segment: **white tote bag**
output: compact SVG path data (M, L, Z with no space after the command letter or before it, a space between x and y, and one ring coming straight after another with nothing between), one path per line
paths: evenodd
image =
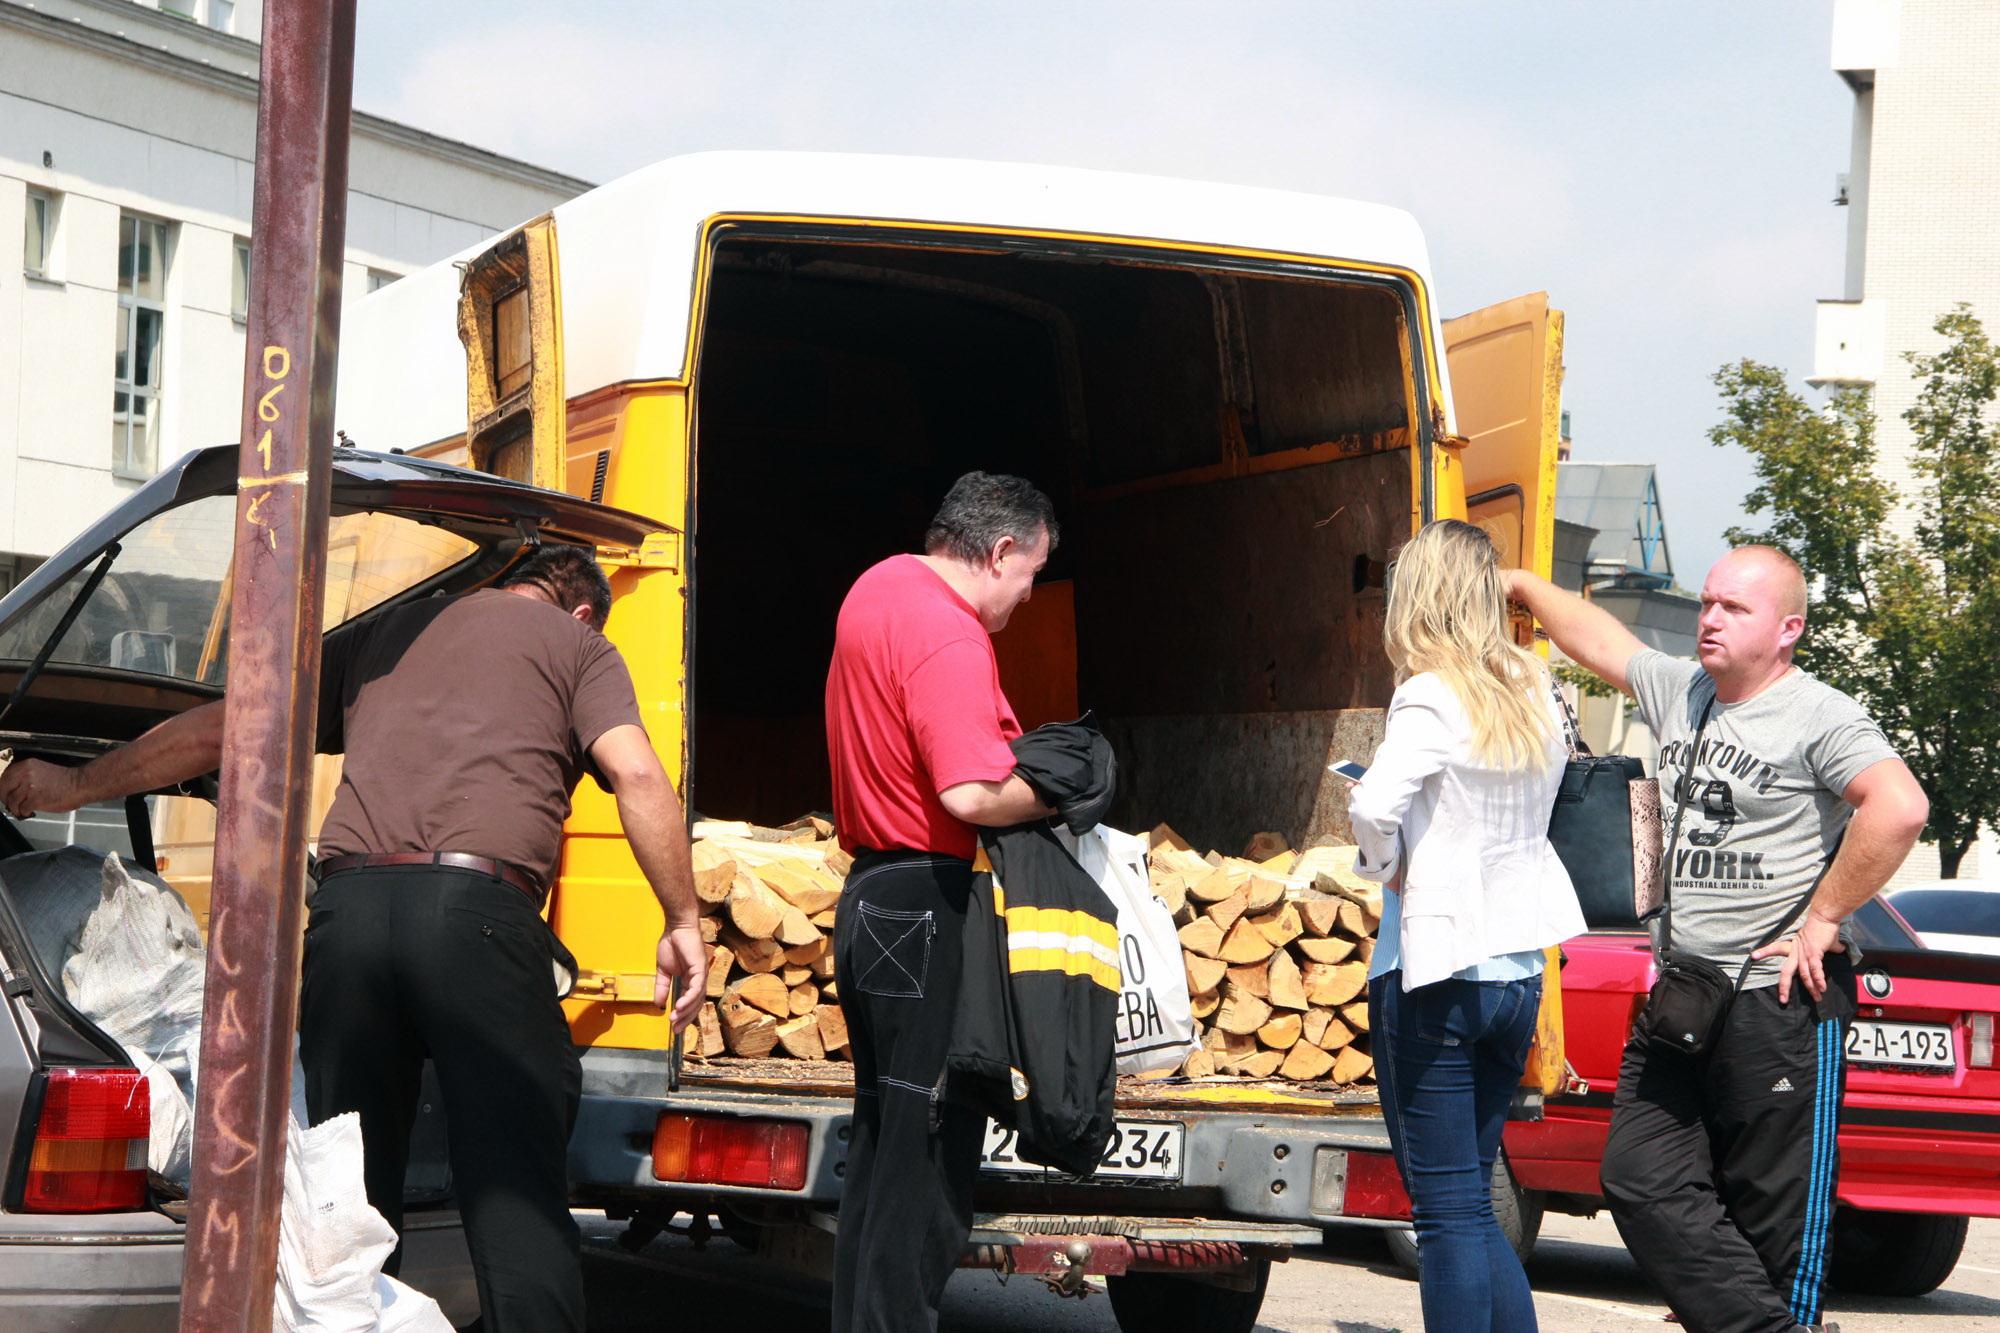
M1166 904L1152 893L1146 863L1147 839L1099 825L1074 840L1074 851L1080 865L1100 884L1117 909L1123 983L1117 1022L1116 1053L1119 1074L1137 1074L1175 1070L1200 1043L1189 1000L1179 938Z

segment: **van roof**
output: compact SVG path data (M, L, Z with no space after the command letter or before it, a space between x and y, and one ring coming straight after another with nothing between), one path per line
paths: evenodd
M1423 236L1413 217L1397 208L1295 192L1058 167L875 155L722 151L666 159L582 195L555 208L566 399L620 383L680 379L685 374L694 283L704 225L717 215L880 220L1024 230L1238 248L1350 261L1412 272L1429 302L1430 268ZM493 245L492 238L353 303L345 311L335 423L359 446L372 449L409 448L458 435L465 429L465 360L455 327L460 265Z

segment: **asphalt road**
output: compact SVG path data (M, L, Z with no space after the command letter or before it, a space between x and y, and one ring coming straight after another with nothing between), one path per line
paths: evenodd
M770 1270L720 1235L699 1253L684 1237L664 1236L632 1256L610 1243L618 1228L585 1215L592 1333L648 1333L661 1328L744 1327L783 1329L785 1333L817 1333L826 1323L823 1289L774 1281ZM1258 1329L1270 1333L1394 1333L1422 1328L1416 1284L1387 1262L1378 1235L1343 1231L1327 1246L1275 1267ZM1642 1279L1607 1218L1587 1220L1550 1215L1528 1269L1542 1329L1574 1333L1627 1329L1666 1322L1667 1308ZM1829 1295L1828 1315L1847 1333L1893 1329L1910 1333L1971 1333L2000 1325L2000 1220L1975 1220L1959 1267L1940 1290L1922 1299L1888 1300ZM1110 1305L1101 1290L1079 1299L1057 1299L1039 1284L1017 1277L1003 1284L992 1273L964 1272L949 1287L940 1324L955 1333L1118 1333Z

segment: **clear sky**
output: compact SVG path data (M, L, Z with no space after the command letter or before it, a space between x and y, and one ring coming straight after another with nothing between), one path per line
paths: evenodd
M1440 308L1449 315L1540 288L1568 313L1565 390L1579 460L1656 461L1678 581L1696 588L1751 484L1747 460L1706 442L1718 412L1710 374L1741 355L1785 366L1799 380L1809 370L1815 298L1840 295L1846 213L1829 202L1847 164L1852 98L1828 65L1832 8L1822 0L1587 4L1505 0L1284 3L1043 3L613 0L555 5L514 0L361 0L356 106L599 182L664 156L709 149L779 148L901 153L1042 162L1273 186L1387 202L1412 210L1429 236Z

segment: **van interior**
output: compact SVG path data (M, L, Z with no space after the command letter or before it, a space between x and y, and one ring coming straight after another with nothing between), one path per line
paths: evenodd
M1007 238L737 228L718 240L694 383L691 804L706 816L777 823L831 805L821 708L837 610L852 581L878 559L920 548L927 523L953 480L971 469L1025 476L1054 500L1061 540L1033 597L995 639L1004 686L1025 727L1092 711L1116 747L1122 792L1111 823L1139 830L1165 820L1196 846L1236 852L1255 831L1279 830L1296 846L1345 834L1344 795L1324 765L1371 752L1393 681L1381 649L1383 563L1410 530L1415 503L1411 444L1427 411L1408 289L1370 274Z

